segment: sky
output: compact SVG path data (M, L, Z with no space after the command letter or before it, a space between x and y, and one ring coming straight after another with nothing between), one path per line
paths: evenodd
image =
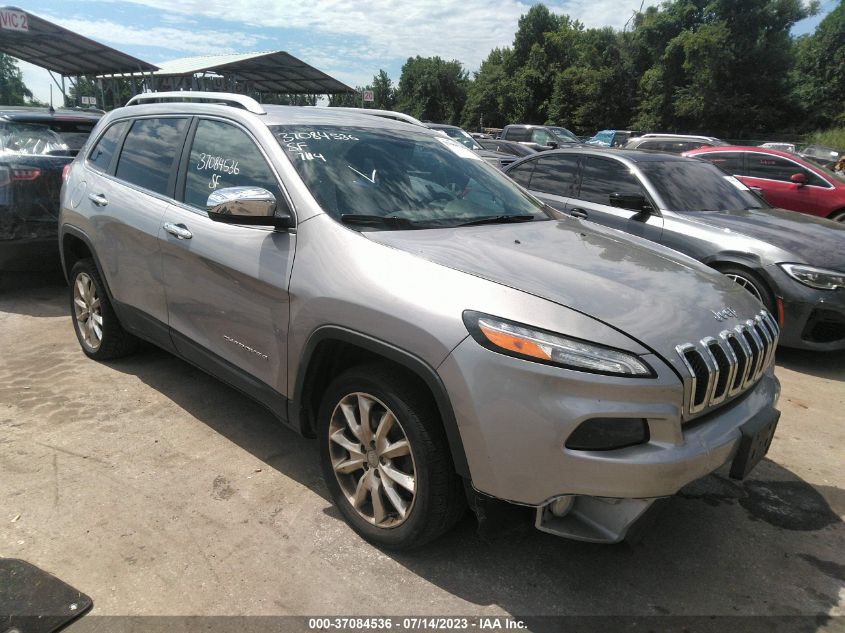
M468 71L475 71L493 48L511 45L519 18L533 3L514 0L418 0L411 3L391 0L34 0L7 1L12 5L153 64L183 57L232 53L283 50L353 87L367 84L383 68L396 85L406 58L418 55L460 60ZM544 2L551 11L578 19L588 27L623 27L638 8L658 3L652 0L552 0ZM21 62L25 82L39 100L49 101L51 80L46 70ZM796 24L793 34L810 33L839 0L824 0L819 15Z

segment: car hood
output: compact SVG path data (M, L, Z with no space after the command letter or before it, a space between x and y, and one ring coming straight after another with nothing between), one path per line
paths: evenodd
M712 313L731 306L743 321L760 311L760 304L737 285L692 259L668 249L611 229L568 218L564 220L430 230L365 232L369 239L416 255L433 262L544 298L604 322L659 353L677 367L675 345L711 336L738 323L735 317L721 324Z
M845 223L839 223L796 212L776 209L755 209L740 211L699 212L684 217L694 218L720 228L725 228L768 243L787 252L789 259L785 261L801 263L837 270L845 270Z

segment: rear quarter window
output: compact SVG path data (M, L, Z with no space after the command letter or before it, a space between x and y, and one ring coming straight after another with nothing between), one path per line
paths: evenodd
M109 172L111 167L113 158L119 143L128 125L127 121L119 121L110 126L100 138L89 154L88 159L90 165L100 171Z

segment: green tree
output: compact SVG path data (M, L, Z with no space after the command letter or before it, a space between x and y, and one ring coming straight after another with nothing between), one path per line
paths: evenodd
M407 60L402 69L397 92L397 109L422 120L428 120L436 122L458 123L466 100L467 88L469 81L467 73L458 60L446 61L438 57L424 57L417 56Z
M379 70L379 73L373 77L372 88L374 98L373 107L377 109L393 110L396 103L396 91L388 74L383 70Z
M833 123L845 124L845 0L840 0L839 5L830 12L819 24L814 34L800 38L796 44L796 61L793 77L794 93L805 113L805 123L809 126L825 127Z
M788 78L792 60L790 29L797 21L806 17L818 8L814 2L806 6L799 0L675 0L665 3L659 8L651 7L636 17L631 38L632 70L640 76L639 91L641 99L638 105L635 126L646 129L660 129L668 131L706 131L713 134L744 136L779 128L793 109Z
M22 74L18 66L16 59L6 54L0 53L0 103L7 105L26 105L33 97L32 92L28 89L24 83Z
M329 107L361 107L362 91L370 88L358 87L357 86L354 93L341 93L328 95L328 103Z
M512 54L509 48L501 49L495 48L481 64L467 88L467 97L461 119L461 125L466 129L476 129L482 127L502 127L509 122L511 103L510 78L507 71L507 58Z

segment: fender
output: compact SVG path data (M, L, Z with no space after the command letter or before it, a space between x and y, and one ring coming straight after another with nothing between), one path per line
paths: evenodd
M320 343L330 339L358 346L404 367L422 379L433 395L443 423L456 472L464 478L470 479L469 469L456 418L445 386L434 368L423 360L407 351L386 342L356 331L338 326L329 325L319 327L310 336L301 355L292 399L289 403L288 420L289 424L301 430L306 430L307 421L302 413L310 395L306 379L313 354Z

